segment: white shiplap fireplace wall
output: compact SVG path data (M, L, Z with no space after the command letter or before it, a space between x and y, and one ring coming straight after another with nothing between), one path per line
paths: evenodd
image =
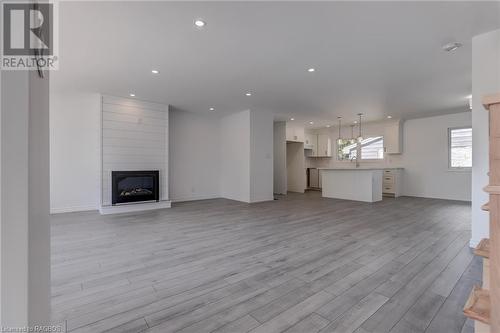
M126 98L107 96L102 96L101 111L101 203L100 214L118 213L170 207L168 188L168 105L165 105ZM113 206L111 200L111 171L134 171L136 170L159 170L160 202L139 203Z

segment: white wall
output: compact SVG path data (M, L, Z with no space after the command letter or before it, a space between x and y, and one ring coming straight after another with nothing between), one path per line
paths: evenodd
M455 127L471 126L471 112L462 113L426 118L407 120L404 125L404 152L403 156L404 176L404 194L410 196L458 200L471 201L471 171L450 171L448 165L448 129Z
M56 213L73 211L92 210L97 209L99 205L100 177L100 95L96 93L91 93L68 91L62 93L51 91L50 108L50 184L51 212Z
M170 193L172 201L183 201L213 198L219 197L219 178L220 158L219 154L220 138L219 132L220 126L219 118L212 116L206 116L184 111L170 110Z
M2 145L0 140L0 249L2 249L2 228L2 206L3 202L2 195L3 189L2 191L3 186L2 177L2 164L3 164L1 159L3 155L2 154ZM3 259L0 253L0 325L3 325L2 316L3 312L2 307L2 288L3 290L2 283L2 269L3 263L2 265ZM2 87L2 71L0 71L0 138L2 138L2 111L3 107L2 100L2 96L3 92Z
M248 202L272 200L273 184L273 119L270 113L246 111L220 118L213 115L208 116L182 111L171 111L172 118L169 123L170 153L170 196L175 201L180 201L222 197ZM101 115L100 94L94 93L52 90L51 95L50 120L51 200L51 209L53 213L99 209L100 187L100 119ZM67 184L73 184L80 190L76 191Z
M250 113L250 109L223 117L220 121L220 193L222 197L245 202L250 202Z
M483 191L483 189L489 181L487 174L489 170L489 116L487 111L483 107L481 103L482 95L500 92L500 30L496 30L488 33L476 36L472 40L472 84L473 106L472 116L473 136L473 160L472 183L472 237L470 243L471 246L475 247L481 239L489 237L489 214L481 210L481 206L488 201L488 194Z
M67 91L62 92L53 90L51 94L50 109L50 152L51 212L56 213L99 209L100 187L100 94L95 93ZM169 122L170 134L171 163L170 178L170 195L173 200L180 201L220 197L219 174L220 157L219 150L219 119L213 116L209 117L188 112L171 111L172 118ZM80 191L74 191L67 185L75 182Z
M274 122L274 130L273 153L274 157L273 162L274 173L273 177L274 183L273 189L274 193L279 194L286 194L287 190L287 181L286 158L286 122Z
M250 111L250 133L251 137L250 158L250 202L257 202L273 200L273 136L273 114L269 112Z
M1 235L0 267L1 279L1 327L21 327L39 325L47 325L50 321L50 235L49 212L49 88L48 77L43 79L39 78L37 72L9 71L2 73L1 98L1 170L2 174L0 223Z
M1 213L2 247L0 253L1 257L2 291L2 326L22 326L28 324L28 260L29 256L28 247L28 232L29 227L28 212L28 173L29 161L28 150L29 92L29 77L27 72L3 72L2 77L2 134L0 142L2 146L2 154L1 158L2 168L2 209ZM8 192L13 190L14 196Z

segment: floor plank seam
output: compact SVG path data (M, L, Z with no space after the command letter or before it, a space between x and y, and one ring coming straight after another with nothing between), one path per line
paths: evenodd
M423 296L426 291L432 284L446 269L449 265L449 264L460 252L460 250L456 252L456 253L448 262L448 264L437 274L436 278L429 282L427 287L415 298L415 302L413 304L417 303ZM389 332L393 330L399 323L400 321L404 320L404 319L406 315L411 309L413 305L411 305L400 318L391 328ZM425 265L423 269L428 266L432 264L434 260L440 257L440 255L437 255L432 261ZM461 236L457 236L454 240L458 239ZM440 307L443 306L444 302L443 302ZM437 314L437 311L433 317ZM451 244L446 247L448 248ZM429 323L430 324L431 320ZM426 328L427 329L428 325Z
M466 278L464 276L469 268L474 264L474 259L472 259L468 266L465 269L460 276L460 277L457 282L452 289L452 290L441 305L432 318L426 327L424 331L424 332L428 332L427 331L433 322L436 317L440 312L442 308L443 308L450 297L458 286L459 282L462 278ZM464 320L464 322L462 325L462 329L467 324L466 321L467 317L463 316ZM469 244L464 245L470 248ZM465 299L463 303L465 304ZM471 251L472 253L472 248Z

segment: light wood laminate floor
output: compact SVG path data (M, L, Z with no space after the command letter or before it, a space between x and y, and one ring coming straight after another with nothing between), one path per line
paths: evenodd
M462 314L462 307L473 284L480 284L481 260L473 257L468 246L470 235L470 204L450 201L403 197L372 204L321 198L320 193L292 194L275 201L250 205L222 199L176 204L173 209L123 215L101 216L96 212L52 215L52 315L54 324L66 321L69 332L250 332L254 333L377 332L472 332L472 325Z

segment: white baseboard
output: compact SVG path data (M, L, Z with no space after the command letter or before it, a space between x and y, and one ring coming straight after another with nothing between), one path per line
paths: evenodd
M258 203L265 202L274 201L274 196L267 198L263 198L252 200L251 199L250 203Z
M425 195L417 194L411 194L406 193L399 195L402 196L411 197L429 199L436 199L443 200L456 201L467 202L471 203L472 202L471 199L456 198L442 197Z
M175 203L179 202L183 202L194 201L203 200L216 199L221 198L220 195L214 195L202 195L198 196L186 197L174 198L170 200Z
M160 209L171 208L171 201L167 200L166 201L152 202L144 203L130 204L110 206L104 206L100 207L99 211L101 215L115 214L135 212L153 210Z
M92 211L97 210L100 208L97 206L94 205L90 206L81 206L61 207L51 207L50 211L50 215L51 214L70 213L73 212Z

